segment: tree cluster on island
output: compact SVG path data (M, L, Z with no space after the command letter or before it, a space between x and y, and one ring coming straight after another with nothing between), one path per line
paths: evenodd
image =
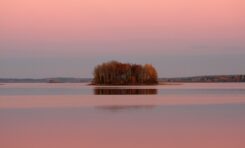
M123 63L116 61L109 61L111 62L102 63L101 65L97 65L94 70L94 73L93 84L98 85L151 85L158 84L158 77L156 69L150 64L141 65L135 64Z

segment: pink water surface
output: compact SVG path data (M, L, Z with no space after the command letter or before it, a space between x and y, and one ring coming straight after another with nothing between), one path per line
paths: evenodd
M245 135L245 97L243 93L233 94L214 94L150 95L139 95L135 96L125 95L101 95L103 96L90 95L0 95L0 148L161 148L165 147L170 148L245 148L245 143L244 139ZM213 83L210 88L227 88L221 91L225 91L229 88L227 84L223 85L219 84L215 87ZM204 86L195 87L190 84L185 84L188 85L183 87L203 89ZM232 84L230 88L236 87L242 91L243 86ZM170 86L166 89L171 89L170 87L182 87L180 86ZM68 87L72 87L70 83Z

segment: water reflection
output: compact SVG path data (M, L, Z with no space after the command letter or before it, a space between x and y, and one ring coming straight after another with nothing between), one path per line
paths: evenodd
M111 106L97 106L96 109L107 110L107 111L116 112L126 110L136 110L149 109L153 109L158 105L113 105Z
M94 88L94 94L97 95L156 95L158 93L157 89L118 89L102 88Z

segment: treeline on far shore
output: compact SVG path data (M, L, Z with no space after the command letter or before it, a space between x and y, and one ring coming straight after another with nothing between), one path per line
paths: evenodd
M162 82L245 82L245 75L214 75L212 76L201 76L187 77L171 78L160 78L159 81Z
M199 82L245 82L245 75L214 75L212 76L200 76L188 77L170 78L158 78L158 82L194 82L192 83ZM86 83L91 83L93 79L91 78L50 78L36 79L32 79L26 78L28 79L24 79L18 78L20 79L10 78L0 78L0 83Z
M77 83L90 82L93 80L90 78L64 78L66 77L62 78L58 77L56 78L46 78L38 79L24 78L26 79L20 78L0 78L0 83Z

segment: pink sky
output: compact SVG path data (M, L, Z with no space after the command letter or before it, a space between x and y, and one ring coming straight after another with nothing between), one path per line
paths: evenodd
M245 16L245 1L241 0L141 0L122 0L118 1L112 0L2 0L0 4L0 43L1 57L45 57L49 56L70 57L79 57L78 55L86 54L92 58L96 56L116 55L127 60L127 56L134 55L140 56L155 55L151 52L155 51L158 56L162 54L167 55L173 55L178 54L182 55L197 54L245 54ZM137 55L140 51L141 55Z

